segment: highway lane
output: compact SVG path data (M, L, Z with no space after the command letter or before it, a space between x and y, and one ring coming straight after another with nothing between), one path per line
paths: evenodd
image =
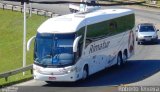
M67 4L38 4L34 3L33 5L32 3L32 8L35 8L48 10L56 13L62 15L71 13L69 11L69 7L68 9L69 5ZM149 12L148 14L148 10L143 10L145 9L141 10L137 9L132 9L135 11L136 15L147 18L157 20L158 21L159 20L160 22L160 18L159 15L160 17L160 12L158 10L154 11L153 9L149 11ZM0 1L1 2L12 4L17 5L22 5L19 3L5 1ZM102 7L102 9L109 8L123 8L120 6L117 7L113 6L108 6L110 7L104 6L106 7ZM34 0L37 1L45 1L43 0ZM71 1L76 1L74 0L70 0ZM61 1L61 0L59 0L57 1ZM30 6L28 5L27 5L28 7ZM63 1L65 1L65 0L62 0ZM129 7L128 5L127 8ZM66 1L69 1L67 0L66 0Z
M32 8L35 8L48 10L56 13L60 15L69 14L70 12L68 7L70 6L67 4L32 4ZM154 19L154 22L159 23L160 19L160 12L156 9L152 9L151 7L151 11L148 7L149 10L146 9L148 8L144 9L140 10L142 9L133 8L132 6L131 10L132 8L135 12L137 17L138 16L140 17L144 18L143 17L148 19L152 19L152 22ZM102 9L109 8L128 8L131 6L124 7L120 6L116 7L114 6L111 6L107 7L102 7ZM4 1L0 1L1 2L12 4L17 5L22 5L19 3ZM40 1L42 0L38 0L36 1ZM28 5L27 5L28 7L30 6ZM142 8L141 6L140 8Z
M129 61L127 64L120 68L114 67L112 67L96 74L92 76L85 81L84 82L70 83L60 83L48 84L44 82L32 80L16 85L17 86L30 86L28 87L23 88L21 92L30 92L28 91L37 92L44 92L47 88L47 92L57 92L55 91L64 92L75 92L75 91L79 92L83 91L88 92L105 92L109 90L113 90L115 91L117 90L113 87L115 86L124 84L127 85L159 85L160 87L160 81L159 77L160 73L160 55L159 57L160 51L160 42L159 40L159 44L147 44L143 45L135 46L136 49L135 54ZM160 29L160 12L155 11L151 11L141 10L134 9L134 10L136 14L136 24L143 22L150 22L155 23L158 28ZM66 5L62 5L64 6L55 6L58 7L64 7L62 8L58 8L58 12L58 13L63 15L64 14L69 13L68 6ZM55 9L54 12L57 8L52 7L56 5L51 6L39 5L38 4L33 7L37 8L50 9L50 10ZM160 32L158 32L158 33L160 37ZM109 88L107 87L112 87L114 88Z

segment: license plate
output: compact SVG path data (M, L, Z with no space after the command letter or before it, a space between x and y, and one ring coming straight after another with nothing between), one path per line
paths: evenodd
M52 80L56 80L56 77L50 77L47 79Z
M144 40L148 41L151 41L151 38L147 38Z

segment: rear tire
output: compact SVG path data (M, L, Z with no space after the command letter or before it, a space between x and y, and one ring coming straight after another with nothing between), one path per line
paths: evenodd
M122 55L119 53L117 57L117 65L118 67L122 66L123 62Z
M125 64L127 62L128 56L127 50L125 50L123 54L123 64Z

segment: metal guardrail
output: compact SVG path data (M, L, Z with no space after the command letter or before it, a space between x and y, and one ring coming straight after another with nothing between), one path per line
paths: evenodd
M53 12L47 10L41 9L33 8L30 10L31 9L27 7L27 12L29 13L33 13L39 15L51 17L55 16L59 16L59 15ZM9 9L13 11L20 11L22 14L23 10L23 6L21 5L13 5L5 3L0 3L0 9L1 7L4 11L4 9Z
M21 73L26 71L31 70L31 75L33 72L33 65L29 65L29 66L24 67L13 70L3 73L0 73L0 79L3 78L5 78L6 81L8 81L8 77L16 74Z
M152 4L145 3L143 4L142 5L150 7L160 8L160 5Z
M116 2L123 3L134 2L138 2L136 3L141 2L145 2L139 5L150 7L159 8L160 8L160 0L152 0L154 1L150 0L107 0L110 2ZM157 2L154 2L155 1Z

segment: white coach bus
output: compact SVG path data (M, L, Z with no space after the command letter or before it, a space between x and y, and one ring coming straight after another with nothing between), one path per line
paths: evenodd
M134 53L134 35L133 28L135 24L135 16L133 11L129 9L106 9L102 10L98 10L91 12L81 13L77 13L60 16L53 18L51 18L46 21L38 28L36 36L32 37L27 44L27 48L29 49L32 40L34 39L35 42L34 47L34 58L33 71L34 79L49 82L53 81L54 82L71 82L76 81L81 79L85 79L89 76L97 72L114 65L118 65L119 66L125 63Z

